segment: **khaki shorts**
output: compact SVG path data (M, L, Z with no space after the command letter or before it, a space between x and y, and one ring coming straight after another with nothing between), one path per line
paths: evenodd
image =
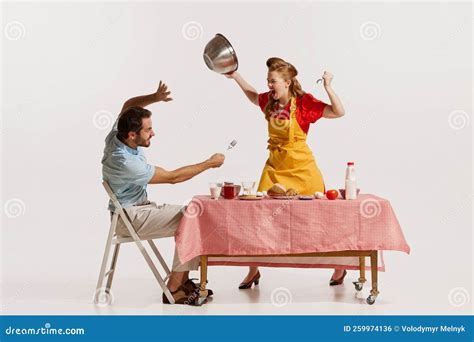
M141 240L149 240L167 237L173 237L185 210L186 206L165 204L161 205L152 202L149 204L129 207L125 209L131 221L133 226ZM199 256L193 259L184 264L180 263L177 253L175 248L172 270L177 272L197 270L199 265ZM121 217L119 217L116 230L117 235L121 237L131 237Z

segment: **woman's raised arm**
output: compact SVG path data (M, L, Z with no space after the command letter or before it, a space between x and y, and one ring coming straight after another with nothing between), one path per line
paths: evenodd
M252 103L258 106L259 105L258 100L258 93L253 86L251 86L238 72L234 72L230 74L225 74L226 77L235 80L246 96Z

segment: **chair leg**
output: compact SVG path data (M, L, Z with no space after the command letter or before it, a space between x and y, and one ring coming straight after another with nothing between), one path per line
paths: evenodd
M103 281L105 276L105 272L111 247L113 237L117 223L118 219L118 215L114 213L112 217L112 220L105 248L105 251L103 257L98 280L95 293L94 296L94 303L97 304Z
M135 240L136 243L141 252L148 264L154 275L161 287L166 296L171 304L175 303L174 299L172 295L158 271L151 258L146 250L140 240Z
M168 276L171 272L161 254L152 240L148 240L148 242L153 251L158 259L163 268Z
M141 242L139 237L135 231L126 214L122 209L121 214L123 214L122 218L130 234L134 240L136 244L149 266L168 300L173 305L175 301L171 293L167 287L164 281L153 262L149 255L144 246Z
M120 244L118 242L115 246L110 269L110 272L108 276L106 287L106 292L109 293L110 293L111 288L114 275L116 268L117 261L119 253L120 248Z

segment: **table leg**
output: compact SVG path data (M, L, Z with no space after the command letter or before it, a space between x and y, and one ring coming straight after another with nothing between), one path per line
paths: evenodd
M365 256L359 256L360 272L359 282L364 283L366 282L365 273Z
M360 276L358 280L359 281L354 281L353 283L357 292L361 291L363 288L364 283L366 282L365 273L365 256L359 256L359 266Z
M208 294L206 289L207 279L207 278L208 256L201 256L200 271L200 293L198 302L201 304L205 302L207 298L207 294Z
M378 252L376 251L371 251L370 255L371 263L371 272L372 288L370 294L370 295L367 299L367 303L371 305L374 304L375 300L377 297L379 293L378 288Z

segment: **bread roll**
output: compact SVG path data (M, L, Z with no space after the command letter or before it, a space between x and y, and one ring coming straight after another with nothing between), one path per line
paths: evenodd
M292 188L290 188L286 191L285 195L288 196L297 196L299 194L298 191Z
M286 194L286 189L282 184L276 183L269 189L268 188L267 194L270 196L282 196Z

